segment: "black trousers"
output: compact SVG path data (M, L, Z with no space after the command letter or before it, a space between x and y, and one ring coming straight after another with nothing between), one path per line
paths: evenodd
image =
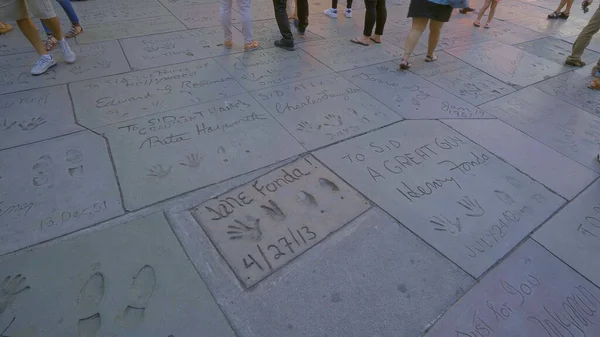
M293 0L273 0L273 4L275 13L275 17L284 42L293 44L293 35L290 28L289 18L288 18L286 6L287 1L295 1ZM308 25L309 8L308 4L308 0L297 0L298 28L301 29L305 29Z
M385 0L365 0L365 5L366 9L364 29L363 35L368 36L372 35L373 28L375 25L375 35L383 35L384 28L387 17L387 13L386 4Z
M332 4L331 8L332 8L336 9L338 4L338 0L332 0ZM347 4L346 8L349 9L353 8L352 7L352 1L354 0L347 0Z

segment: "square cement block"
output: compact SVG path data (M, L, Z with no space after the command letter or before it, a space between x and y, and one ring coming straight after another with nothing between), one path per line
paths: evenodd
M597 313L600 308L600 290L553 256L546 250L530 239L487 275L441 318L425 336L430 337L453 336L504 336L519 337L542 336L600 336L600 329L597 324Z
M319 77L273 88L252 92L253 96L307 149L313 149L357 135L402 119L401 117L338 74L333 74Z
M12 147L30 143L82 130L80 126L75 124L69 96L66 86L55 86L42 89L38 89L0 96L0 149Z
M247 184L208 201L192 209L192 214L245 286L250 287L289 262L365 211L370 207L369 203L345 183L311 156L307 156L283 167L275 170Z
M88 131L84 131L42 142L0 151L0 183L3 187L0 191L0 254L16 250L78 230L122 214L123 212L119 192L105 142L101 137Z
M0 328L5 336L128 336L132 337L161 336L194 336L201 332L202 336L213 337L234 337L235 335L206 286L189 261L162 214L155 214L104 230L86 234L64 241L26 251L0 259L0 276L11 295L3 298L0 308Z
M541 185L487 151L438 121L404 121L399 123L329 147L316 152L316 157L336 173L422 238L472 275L477 278L508 252L536 227L549 217L565 201Z
M161 16L122 21L107 24L101 23L101 24L85 26L85 33L81 34L76 37L77 42L81 44L118 39L169 32L183 30L187 28L171 14Z
M258 41L263 48L267 49L272 47L275 40L281 39L281 34L279 30L275 19L268 19L270 20L252 21L252 36L253 40ZM292 24L292 31L294 35L294 43L296 44L314 40L321 40L321 37L307 30L304 35L298 34L297 30ZM233 26L241 32L242 30L241 23L238 23ZM233 13L234 17L238 13Z
M569 72L548 80L542 82L535 85L535 87L554 97L571 104L596 116L600 117L600 98L596 90L591 90L586 86L592 81L591 72L591 67L588 67Z
M202 60L135 72L88 81L69 84L73 100L76 117L78 122L86 127L93 128L193 105L242 93L244 89L219 65L212 59Z
M574 200L533 234L533 238L570 266L600 287L600 262L595 258L600 252L600 198L600 181L596 181Z
M224 99L140 118L98 129L108 140L122 191L126 209L134 210L210 184L216 183L277 162L303 152L302 147L250 95L244 94Z

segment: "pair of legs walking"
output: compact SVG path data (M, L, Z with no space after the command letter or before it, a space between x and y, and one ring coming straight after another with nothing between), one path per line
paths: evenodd
M437 58L434 53L440 38L441 29L444 23L444 22L422 17L414 17L412 20L412 26L405 43L405 52L402 60L400 64L400 69L408 69L410 66L409 60L422 34L429 23L429 30L430 30L428 42L428 47L426 61L435 61Z
M377 43L381 43L381 37L383 34L384 28L387 18L386 0L365 0L366 13L365 14L365 20L363 32L363 36L354 38L350 41L355 43L367 46L370 44L370 41ZM375 28L375 32L373 35L373 28Z
M83 29L79 23L79 19L70 1L71 0L56 0L63 9L67 15L72 24L72 27L65 35L66 38L70 38L74 37L83 32ZM47 37L45 44L46 49L49 51L54 49L58 41L52 32L42 20L42 26L46 33Z
M287 1L293 1L291 0L273 0L273 5L276 19L282 38L282 39L275 41L275 46L288 50L295 50L294 41L287 13ZM297 0L296 7L297 17L298 15L297 23L297 27L300 34L304 34L308 24L309 9L308 0Z
M571 55L568 56L565 62L566 64L574 66L582 67L586 65L584 61L581 58L585 50L590 43L592 38L600 29L600 7L599 7L592 16L586 26L582 30L573 44ZM587 86L593 89L600 89L600 79L596 78ZM600 59L597 64L592 70L592 75L595 76L600 69Z
M485 28L489 28L491 22L495 14L496 9L499 2L500 1L494 0L485 0L485 2L479 12L476 20L473 24L478 28L481 24L481 20L483 16L488 9L489 8L490 10L488 14L487 22L484 26Z
M240 13L242 24L242 31L244 38L244 49L248 51L256 49L259 47L259 43L252 40L252 23L251 4L251 0L237 0L238 8ZM225 47L230 48L233 46L232 38L231 9L233 0L221 0L220 7L221 22L225 33L225 41L224 43Z
M338 16L338 12L337 8L338 4L338 0L332 0L332 4L331 8L324 10L324 14L332 18L337 18ZM346 17L351 18L352 16L352 5L353 1L351 0L347 0L346 8L344 12Z
M557 8L554 12L548 15L549 20L550 19L558 19L556 18L567 19L570 15L570 11L572 6L574 2L574 0L561 0L558 7ZM562 9L566 6L565 10L563 12Z

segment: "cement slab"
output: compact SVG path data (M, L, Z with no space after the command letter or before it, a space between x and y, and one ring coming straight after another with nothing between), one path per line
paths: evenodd
M571 53L572 44L556 38L550 37L544 38L516 45L516 47L532 54L534 54L562 65L569 70L574 68L563 64L567 58ZM600 54L592 51L586 51L582 57L582 60L589 64L596 63L600 57Z
M2 258L0 262L1 276L8 291L15 291L2 297L0 324L6 336L192 336L201 331L203 336L220 337L235 337L234 333L205 285L186 256L162 214L157 213L128 223Z
M390 43L400 48L404 48L405 46L407 36L410 34L410 28L398 28L390 25L389 30L386 26L385 33L385 43ZM413 55L419 55L427 53L427 43L426 39L422 37L418 43L413 51Z
M262 282L253 290L238 294L215 289L215 295L231 319L232 324L240 337L287 336L291 337L314 336L349 337L420 336L428 324L471 287L473 281L470 277L396 222L382 211L373 209L329 237L322 243L312 248L273 276L273 282Z
M221 25L220 14L220 3L208 3L206 4L186 5L184 6L180 5L171 7L170 11L189 29L202 28ZM239 22L239 14L232 10L232 23L236 23ZM221 29L221 40L223 40L223 33Z
M253 40L258 41L263 48L271 48L275 40L281 39L281 34L279 30L275 19L267 19L269 20L253 21L252 24L252 36ZM304 35L298 34L297 29L292 26L292 31L294 35L294 43L296 44L314 40L320 40L322 38L307 30ZM242 30L241 23L234 24L234 27L241 32Z
M79 2L73 5L81 22L89 25L110 24L110 23L170 15L169 11L157 0L130 0L126 1L112 0L107 0L99 2L95 1L85 2Z
M560 74L563 70L563 66L535 55L526 52L518 48L494 41L489 41L461 48L457 48L445 50L450 54L468 63L502 81L510 85L514 85L524 87L543 80Z
M571 17L567 20L550 20L546 18L548 14L552 13L552 10L546 10L543 15L532 16L528 16L517 18L509 18L507 22L514 24L548 35L559 38L564 38L578 35L581 30L587 24L587 20Z
M505 336L518 337L541 336L597 336L600 332L597 323L597 312L600 308L600 290L571 269L532 240L526 242L490 273L443 316L425 336L429 337L446 336Z
M208 201L192 209L192 213L195 218L241 281L247 287L252 286L289 262L365 211L370 207L369 203L350 187L310 155L260 177L254 181Z
M77 61L73 64L64 64L60 51L53 52L53 56L59 64L55 67L48 70L45 74L38 76L32 76L30 72L32 65L40 58L36 52L4 56L0 57L0 68L6 69L0 73L0 94L8 93L30 89L61 84L125 72L131 70L117 40L95 44L85 45L71 45L71 49L77 54Z
M0 191L0 255L75 231L119 215L123 213L118 189L105 142L101 137L88 131L84 131L42 142L0 151L0 180L3 187Z
M476 121L462 120L449 120L443 122L517 168L534 179L538 181L568 200L572 199L598 177L597 173L575 162L500 120L480 120Z
M215 58L218 63L224 68L248 91L262 89L285 84L296 81L329 74L333 71L302 50L288 51L277 48L269 48L271 49L259 50L248 53L231 55Z
M360 87L368 93L403 117L410 119L462 118L495 118L480 109L462 100L422 78L410 72L396 70L398 66L394 61L382 64L370 66L341 73L344 77Z
M559 258L600 287L600 263L598 259L592 258L600 253L600 203L598 197L600 193L600 181L596 181L574 200L541 227L533 236L535 240L544 246Z
M576 71L572 71L540 83L536 84L535 87L550 95L560 99L588 112L600 117L600 97L597 91L589 89L587 86L592 80L590 67Z
M335 71L342 71L388 61L401 58L403 54L403 50L396 46L391 44L387 44L373 45L368 47L350 42L350 38L339 38L319 41L312 41L301 44L299 47Z
M57 86L42 89L38 89L0 96L0 127L0 149L12 147L39 141L82 130L82 128L75 124L69 96L66 86Z
M252 17L253 21L258 21L263 20L274 19L275 17L274 11L273 2L268 0L252 0L251 5ZM233 15L237 15L237 13L232 13ZM234 10L238 8L234 7Z
M125 21L115 22L109 24L85 25L85 34L81 34L76 37L77 42L81 44L126 38L154 34L184 30L187 28L172 15L163 15L163 16L135 19Z
M309 17L309 26L307 27L307 31L311 32L323 38L332 38L350 36L358 36L362 35L364 20L364 10L362 10L363 16L360 15L361 11L354 11L353 18L347 18L339 15L337 19L330 18L320 13Z
M449 92L474 105L479 105L515 91L514 88L506 84L476 68L444 52L438 53L438 60L434 63L427 63L421 58L414 58L411 60L412 66L411 71L437 85Z
M8 33L2 34L2 41L0 44L0 56L15 54L21 53L30 52L34 50L33 46L29 43L25 36L15 27L12 31ZM38 29L41 38L43 30L39 28Z
M196 61L146 70L81 82L68 84L73 98L75 114L78 122L86 127L93 128L124 121L157 113L193 105L242 93L244 90L213 58L200 61Z
M219 26L194 30L188 30L184 31L122 40L121 44L126 55L133 69L144 69L178 63L186 62L243 51L243 39L240 33L233 29L233 35L236 46L230 49L224 47L223 29Z
M302 148L248 93L181 109L148 116L98 129L108 140L122 191L126 210L134 210L210 184L218 182L277 162L303 152Z
M481 108L514 127L588 168L600 173L600 165L596 159L600 146L600 118L577 108L553 96L547 94L533 87L529 87L484 105Z
M509 251L562 204L564 200L482 148L438 121L405 121L318 151L316 156L340 176L422 238L475 277L479 276Z
M600 53L600 37L596 35L592 37L591 41L587 48L588 50ZM572 43L577 39L578 35L579 34L573 36L563 39L568 42ZM584 56L590 52L586 51L584 54ZM597 56L595 61L597 61Z
M401 120L401 117L338 74L333 74L296 82L274 88L251 92L257 101L269 111L306 149L310 150L357 135L376 128Z

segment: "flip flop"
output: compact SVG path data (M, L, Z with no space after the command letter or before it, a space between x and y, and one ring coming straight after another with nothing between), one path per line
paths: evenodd
M361 41L356 37L355 37L350 40L353 43L365 46L369 46L370 45Z
M490 27L490 26L487 22L484 26L485 29L489 29Z
M403 59L402 59L399 65L399 67L401 70L405 70L410 68L411 66L411 65L407 60Z
M482 24L478 21L474 21L476 22L473 22L473 26L478 27L482 26L480 25Z
M379 41L378 41L372 38L370 38L370 40L377 44L381 44L383 42Z
M425 62L433 62L438 60L437 56L433 55L431 56L427 55L425 58Z

